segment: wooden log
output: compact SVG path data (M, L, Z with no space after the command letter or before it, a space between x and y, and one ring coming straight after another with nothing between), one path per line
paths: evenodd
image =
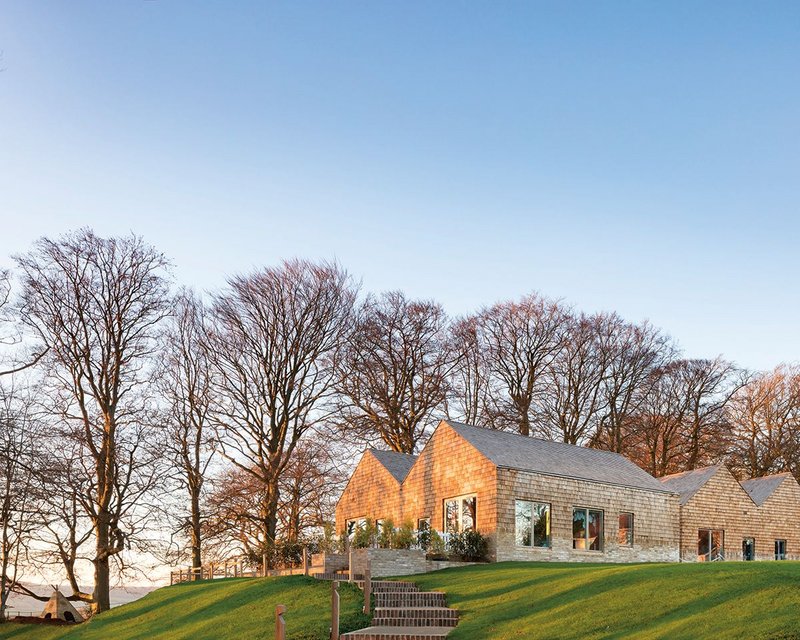
M339 640L339 615L340 605L339 582L333 579L332 584L331 623L331 627L330 640Z
M277 605L275 612L276 625L275 630L275 640L285 640L285 627L284 614L287 608L283 605Z

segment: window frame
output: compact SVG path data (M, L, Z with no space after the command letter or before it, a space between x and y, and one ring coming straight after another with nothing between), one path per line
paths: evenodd
M572 542L573 542L572 550L593 553L605 553L605 514L603 509L579 506L573 506L573 516L572 520L573 524ZM598 549L592 549L589 543L590 517L590 513L600 513L600 529L599 533L595 538L598 542ZM584 548L579 548L576 544L577 539L575 536L574 525L576 512L583 512L584 516L584 534L583 538L584 544Z
M528 499L518 499L514 498L514 505L515 524L514 535L515 546L519 548L533 548L548 549L552 548L552 503ZM530 544L520 544L517 540L517 503L529 504L531 509L530 536ZM547 532L545 544L536 544L536 538L534 518L535 509L537 506L542 507L546 507L547 521Z
M477 493L468 493L446 498L442 500L443 512L443 532L447 534L456 533L464 533L464 500L473 499L474 505L473 524L470 530L477 530ZM448 526L447 509L447 504L456 500L458 507L458 525L456 531L451 531Z
M787 560L788 555L786 550L787 548L787 539L775 539L774 544L774 560L779 561L783 560ZM782 552L779 552L778 548L779 542L782 547Z
M618 546L626 548L633 548L635 541L635 516L634 512L619 512L618 517L618 533L617 538ZM625 542L623 542L621 538L621 533L624 529L620 526L621 519L624 515L629 517L630 526L625 528L625 530L629 532Z
M709 550L708 553L701 555L706 556L704 560L699 560L704 562L723 561L725 560L725 529L703 528L699 528L697 537L698 539L698 560L701 556L699 546L701 532L706 532L707 536ZM719 534L719 545L717 548L717 557L711 557L713 549L712 545L714 532Z

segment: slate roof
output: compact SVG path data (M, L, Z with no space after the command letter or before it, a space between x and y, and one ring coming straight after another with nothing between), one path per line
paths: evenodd
M660 492L672 492L658 481L625 457L615 453L478 427L450 421L443 421L498 467L520 470Z
M791 473L787 472L758 478L754 478L740 482L741 485L755 503L760 506L769 498L780 485Z
M681 473L674 474L660 478L661 484L680 495L680 504L685 505L699 489L703 487L708 481L718 471L722 465L714 465L716 466L705 467Z
M417 459L417 456L398 452L370 449L370 453L381 463L398 482L402 483L406 476Z

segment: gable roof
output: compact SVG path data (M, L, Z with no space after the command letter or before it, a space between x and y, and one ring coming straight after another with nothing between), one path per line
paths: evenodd
M740 483L743 488L750 496L755 503L760 506L771 496L787 477L791 476L791 473L787 472L779 474L745 480Z
M372 449L368 450L388 472L401 484L417 459L417 456L403 453Z
M706 467L662 477L660 481L663 485L680 495L680 504L685 505L716 473L723 465L716 465L714 466Z
M450 421L443 421L483 455L498 467L539 473L660 492L672 492L658 481L631 461L617 453L594 449L478 427Z

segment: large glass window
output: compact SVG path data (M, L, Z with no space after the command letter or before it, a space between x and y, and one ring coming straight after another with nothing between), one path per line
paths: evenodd
M594 510L586 508L573 508L573 549L603 551L603 512L600 510Z
M550 520L550 504L542 503L516 500L515 505L515 536L517 546L549 547L551 543Z
M355 534L357 530L362 529L366 526L366 518L357 518L357 519L346 520L346 533L347 537L351 539Z
M786 543L786 539L781 539L779 540L775 540L774 548L775 550L775 554L774 556L775 560L787 560Z
M742 559L746 561L751 561L755 560L755 539L751 537L743 539L742 548Z
M446 499L444 502L444 530L448 533L458 533L475 529L477 520L476 507L477 500L475 495L469 495Z
M634 513L619 513L618 545L623 546L633 546L634 518Z
M724 548L723 550L724 530L699 529L698 532L698 561L713 561L724 560Z

